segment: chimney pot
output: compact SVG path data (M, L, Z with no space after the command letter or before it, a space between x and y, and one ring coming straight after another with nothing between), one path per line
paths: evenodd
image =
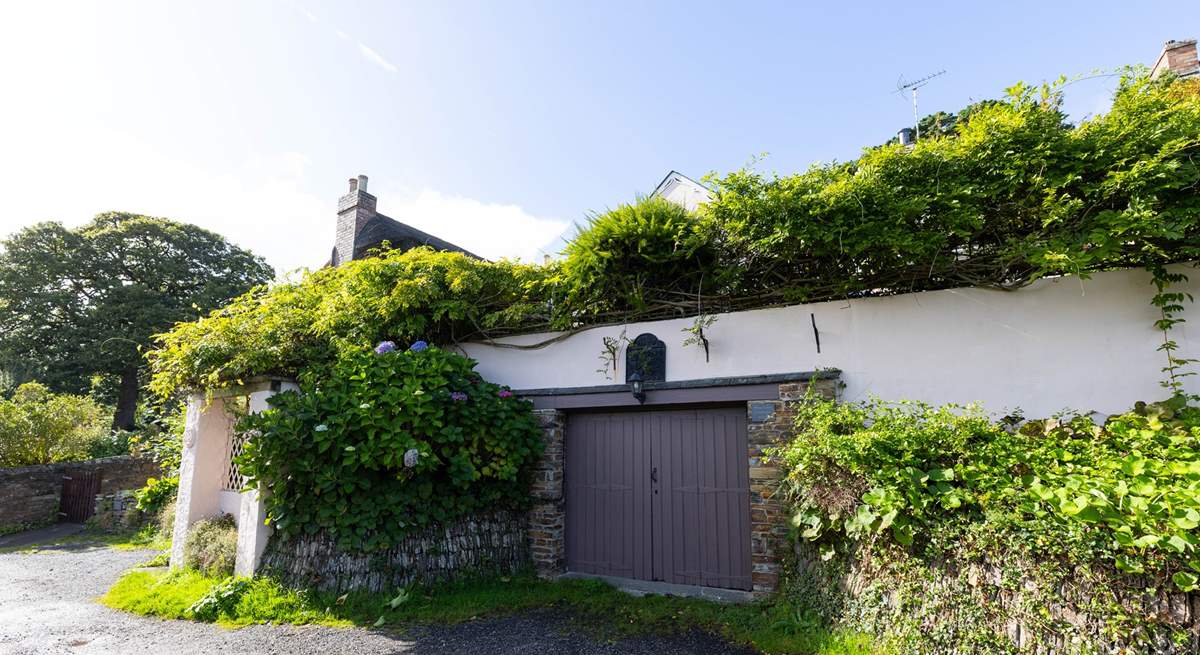
M357 177L358 185L358 189L364 192L368 191L367 190L368 182L368 177L365 175L360 175Z
M349 192L352 194L357 190L358 186L358 182L359 182L357 178L349 178Z

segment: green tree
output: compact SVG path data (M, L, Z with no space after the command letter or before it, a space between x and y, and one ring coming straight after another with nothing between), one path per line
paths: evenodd
M45 222L24 229L3 242L0 252L0 366L43 381L56 391L88 392L97 376L116 385L113 428L132 429L138 397L143 348L151 343L152 337L183 321L189 321L272 279L274 271L261 258L228 242L225 238L195 226L165 219L112 211L77 229L69 229L56 222Z
M104 408L89 397L51 393L43 384L27 383L20 386L9 400L0 400L0 466L21 466L87 459L93 444L107 433Z

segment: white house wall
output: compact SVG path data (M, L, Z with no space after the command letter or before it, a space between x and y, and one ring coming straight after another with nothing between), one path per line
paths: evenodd
M997 414L1021 408L1027 416L1045 416L1067 409L1113 414L1127 409L1137 400L1161 400L1164 357L1157 350L1164 336L1152 326L1158 313L1149 301L1154 291L1149 274L1141 269L1100 273L1085 281L1072 277L1043 280L1015 292L973 288L927 292L888 297L811 304L724 314L707 331L712 345L710 362L699 347L681 345L692 319L657 321L591 329L538 350L515 350L474 343L462 346L486 379L520 389L594 386L624 381L624 350L618 359L620 368L609 380L602 371L603 337L651 332L667 344L667 381L809 371L824 368L841 368L845 400L860 400L872 395L891 400L908 398L937 403L978 401ZM1185 357L1197 356L1193 326L1200 322L1191 304L1183 316L1193 320L1176 328L1171 334ZM553 333L504 338L507 343L528 344L546 340ZM1186 379L1190 392L1200 391L1196 376ZM812 325L814 317L821 339L818 353Z

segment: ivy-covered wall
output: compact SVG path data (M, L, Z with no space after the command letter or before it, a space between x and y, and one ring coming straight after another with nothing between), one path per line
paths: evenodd
M925 654L1022 652L1057 655L1095 652L1152 655L1178 655L1200 652L1200 594L1179 592L1169 580L1125 575L1096 568L1067 566L1055 561L1034 561L1002 552L987 557L959 552L931 562L905 556L892 548L864 546L825 561L817 548L801 540L787 566L786 596L802 607L856 629L897 640L900 652Z

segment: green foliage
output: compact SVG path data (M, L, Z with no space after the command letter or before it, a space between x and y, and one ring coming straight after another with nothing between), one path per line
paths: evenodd
M618 318L630 312L640 313L655 310L650 303L661 301L669 308L675 303L691 301L699 293L715 288L711 273L717 262L717 252L703 223L681 206L662 198L655 197L640 200L592 217L567 246L560 276L565 305L576 308L578 316L587 316L590 321ZM707 284L704 279L706 274L711 277Z
M86 392L93 374L122 380L119 393L112 384L118 409L118 427L132 428L143 349L151 344L152 335L208 312L274 276L266 262L215 234L181 222L110 211L79 228L70 230L59 223L45 222L25 229L3 241L0 251L0 369L16 362L26 377L39 379L57 391Z
M236 556L237 540L237 526L232 516L225 514L219 516L201 520L192 525L188 532L184 546L184 566L210 576L227 576L233 573Z
M186 415L183 407L177 407L173 410L162 413L156 412L145 412L138 431L130 434L128 439L130 452L138 457L152 461L168 476L177 476L182 456L182 438Z
M587 325L690 316L800 301L816 301L975 285L1012 289L1046 275L1078 274L1123 267L1157 267L1200 257L1200 84L1129 71L1119 85L1111 111L1073 127L1060 110L1062 85L1013 86L1005 100L975 104L910 148L888 145L868 149L855 162L822 164L796 175L768 176L746 169L710 180L716 197L693 215L660 199L644 199L593 217L568 246L564 261L541 266L479 261L463 255L421 249L382 256L308 274L298 281L255 290L197 322L181 324L160 338L158 350L151 354L156 392L167 395L182 386L210 387L264 373L319 375L348 344L372 343L382 339L430 339L442 344L545 329L573 330ZM1179 304L1161 295L1155 300L1168 306Z
M694 599L660 596L632 597L600 582L577 580L550 582L531 576L480 579L384 594L352 592L343 595L286 588L269 577L216 579L190 571L165 573L134 571L125 574L101 600L103 604L121 610L168 619L199 619L234 627L260 623L279 623L402 628L415 625L448 624L509 615L539 608L553 608L568 617L575 628L608 642L639 635L680 634L701 630L766 653L791 653L807 655L882 655L893 651L867 636L831 629L804 616L797 617L785 606L768 603L729 605ZM201 612L191 611L203 601Z
M542 449L541 430L529 403L478 377L471 359L432 347L426 349L378 353L363 349L345 352L332 366L326 379L271 397L271 409L242 419L238 428L252 435L238 463L251 485L260 484L271 491L266 501L270 520L283 535L326 531L344 547L367 550L388 548L412 530L483 510L524 506L533 469Z
M223 615L233 614L241 597L252 587L252 580L247 578L230 578L218 583L187 608L186 612L199 621L206 622L213 622Z
M1142 74L1123 77L1111 110L1076 127L1066 124L1060 108L1061 86L1031 87L1021 84L1011 87L1007 100L976 108L951 138L923 139L912 148L885 146L868 150L855 162L821 165L799 175L772 178L744 170L713 181L718 198L704 206L705 216L724 230L723 261L729 284L738 295L775 294L784 299L817 300L865 294L895 293L969 285L1012 288L1049 274L1070 273L1085 276L1092 270L1196 259L1200 202L1194 188L1200 178L1200 93L1176 93L1168 80L1152 81Z
M8 400L0 399L0 466L21 466L87 459L94 446L108 434L106 415L108 411L89 397L51 393L43 384L27 383L20 386Z
M1100 426L1083 416L1025 422L1017 430L1015 421L994 423L976 407L932 407L917 403L887 404L877 401L859 405L812 400L798 408L798 438L776 453L786 468L789 494L797 509L793 522L801 538L832 545L826 536L839 534L857 542L884 535L920 554L953 545L963 524L980 526L999 545L1015 539L1029 544L1033 555L1108 565L1125 572L1170 575L1180 590L1195 589L1200 568L1200 410L1180 399L1139 407Z
M149 478L144 487L136 491L137 509L145 513L157 515L165 507L175 499L180 479L176 476L160 478Z
M130 433L120 430L107 431L90 443L86 459L94 459L120 456L130 454L131 448L130 441L131 437Z
M317 379L343 350L392 338L407 342L423 338L447 344L498 326L524 322L528 316L547 315L548 310L533 291L544 281L544 272L535 267L508 262L485 262L464 255L422 248L406 251L395 251L306 274L300 281L256 289L198 321L179 325L160 337L159 348L148 355L155 374L151 388L166 397L182 386L210 387L263 374L308 372Z

